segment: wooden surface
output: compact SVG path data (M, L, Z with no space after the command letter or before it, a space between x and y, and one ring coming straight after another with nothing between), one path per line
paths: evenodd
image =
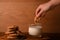
M46 36L44 37L40 37L32 36L28 34L25 33L26 37L27 38L23 40L46 40L50 39L50 38ZM18 40L16 39L7 39L7 35L5 33L4 35L0 35L0 40ZM20 38L19 40L21 40Z
M43 38L31 36L27 36L27 38L23 40L48 40L48 38ZM6 38L6 36L2 36L1 35L0 40L10 40ZM10 39L13 40L17 40L15 39Z
M38 37L32 36L27 33L23 33L26 35L26 39L24 40L60 40L60 33L45 33L41 36L43 37ZM8 36L3 33L1 34L0 32L0 40L8 40L7 37ZM17 40L15 39L10 39L13 40Z

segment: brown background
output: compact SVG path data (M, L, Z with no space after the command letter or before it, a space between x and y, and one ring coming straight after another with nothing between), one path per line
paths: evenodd
M8 26L13 25L18 25L19 26L21 31L23 32L27 32L28 30L29 24L32 24L34 21L33 22L34 18L34 13L39 4L49 1L47 0L0 0L0 32L6 32ZM42 17L41 23L43 28L43 32L52 33L60 33L60 6L57 6L55 9L51 10L48 12L47 13L45 17L43 19Z

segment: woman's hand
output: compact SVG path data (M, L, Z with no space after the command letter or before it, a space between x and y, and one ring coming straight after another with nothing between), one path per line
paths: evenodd
M41 17L45 16L47 11L50 9L51 5L49 2L47 3L46 3L39 5L39 6L36 10L35 15L36 15L34 20L35 22L39 19L41 19Z
M39 5L39 6L36 10L35 15L36 15L34 20L35 22L40 19L47 14L45 13L48 12L50 9L51 7L53 10L53 7L57 7L55 6L60 5L60 0L50 0L49 2Z

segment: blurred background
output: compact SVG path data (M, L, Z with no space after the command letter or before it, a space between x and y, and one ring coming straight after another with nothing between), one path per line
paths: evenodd
M18 25L20 30L23 32L28 32L29 25L35 22L34 21L35 14L34 14L36 9L39 5L48 1L50 0L0 0L0 32L6 32L8 26L14 25ZM46 33L60 33L60 6L57 6L55 9L51 10L48 12L47 13L45 17L43 18L41 18L43 19L39 21L41 22L43 28L43 32Z

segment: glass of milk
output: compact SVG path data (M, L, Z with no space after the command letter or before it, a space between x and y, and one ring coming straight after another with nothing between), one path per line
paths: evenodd
M41 37L42 31L42 26L38 23L36 24L31 24L29 27L29 31L28 29L29 35L35 36L37 36Z

